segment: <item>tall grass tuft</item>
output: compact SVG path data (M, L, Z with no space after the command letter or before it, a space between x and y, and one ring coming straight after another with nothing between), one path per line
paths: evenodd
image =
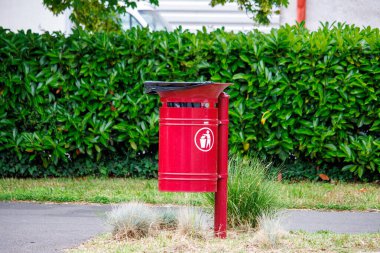
M257 157L245 158L234 156L229 159L228 197L228 222L230 226L237 227L256 227L260 216L274 214L280 208L279 189L277 182L269 180L266 175L270 165L265 163ZM207 194L207 199L210 204L214 204L214 194Z

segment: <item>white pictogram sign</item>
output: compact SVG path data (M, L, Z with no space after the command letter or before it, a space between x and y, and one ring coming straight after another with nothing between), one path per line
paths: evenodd
M203 152L207 152L211 150L213 146L214 142L214 135L211 129L206 127L199 129L196 133L194 137L194 141L196 146L199 150Z

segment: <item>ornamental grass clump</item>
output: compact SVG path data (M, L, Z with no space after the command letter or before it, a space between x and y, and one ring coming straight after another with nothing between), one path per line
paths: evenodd
M158 231L162 230L171 231L180 235L200 238L204 238L208 235L210 235L212 224L212 219L211 215L203 211L199 208L191 207L172 208L168 207L154 207L146 205L142 203L134 202L118 205L111 211L107 213L107 221L113 228L112 234L115 240L134 239L141 239L145 237L157 235Z
M263 214L258 218L257 223L257 231L254 238L257 242L263 246L271 248L275 248L279 246L281 243L281 239L285 238L288 234L283 228L281 224L282 223L279 215L271 215Z
M193 207L181 207L178 212L177 218L178 220L178 226L177 230L180 234L193 237L201 238L205 238L211 234L212 230L211 231L212 225L212 219L211 215L199 208Z
M112 233L115 239L121 240L124 239L138 239L142 238L152 234L159 229L160 225L160 220L159 216L155 210L151 208L144 204L136 202L131 202L116 207L111 211L107 213L107 219L108 223L112 225L113 229Z
M177 210L173 208L163 208L165 209L161 209L159 213L160 219L160 228L162 229L169 230L173 230L177 229L178 225L178 210Z

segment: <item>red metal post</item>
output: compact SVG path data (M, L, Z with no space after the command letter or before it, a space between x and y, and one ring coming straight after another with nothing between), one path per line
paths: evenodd
M299 23L306 20L306 0L298 0L297 3L297 22Z
M223 92L218 99L218 117L219 121L218 132L218 172L217 191L215 194L215 209L214 228L215 236L221 238L226 238L227 234L227 191L228 169L228 122L229 124L228 115L229 95Z

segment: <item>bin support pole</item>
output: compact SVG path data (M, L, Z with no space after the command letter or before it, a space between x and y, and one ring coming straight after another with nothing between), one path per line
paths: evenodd
M218 172L217 191L215 194L215 205L214 228L214 232L216 237L222 238L226 238L227 234L227 191L228 169L228 122L229 124L228 115L229 95L223 92L218 99L218 117L219 121L218 132L218 162L217 160Z

